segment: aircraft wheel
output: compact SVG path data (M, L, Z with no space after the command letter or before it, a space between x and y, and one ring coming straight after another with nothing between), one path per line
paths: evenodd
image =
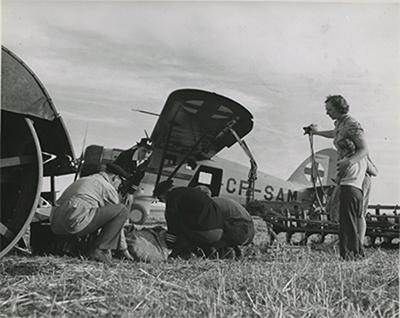
M0 221L0 258L7 254L18 242L22 237L30 224L38 205L39 198L41 193L43 170L41 150L39 140L31 120L18 114L2 111L1 114L1 157L0 161L1 175L1 198Z
M129 215L130 220L135 224L140 224L138 225L144 224L149 214L149 213L146 208L142 205L138 203L133 203L130 210Z

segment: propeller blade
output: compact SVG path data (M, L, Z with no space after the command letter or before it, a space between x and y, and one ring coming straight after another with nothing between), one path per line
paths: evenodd
M76 181L81 172L82 166L84 162L83 155L84 157L84 152L86 144L86 141L88 133L88 123L86 123L84 138L83 137L82 145L81 154L78 160L78 165L77 170L74 177L74 181Z
M159 117L161 115L153 112L152 112L139 109L132 109L130 110L134 111L150 115Z

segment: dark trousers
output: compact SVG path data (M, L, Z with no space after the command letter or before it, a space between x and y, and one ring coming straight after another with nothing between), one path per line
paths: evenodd
M221 228L214 229L208 230L193 230L188 228L182 225L180 231L181 232L178 236L171 253L170 257L174 258L175 257L189 258L191 253L195 253L196 255L198 249L203 250L205 254L211 253L213 247L217 245L221 242L221 238L223 234L223 229Z
M238 219L231 219L225 221L224 232L222 239L222 241L226 242L226 245L231 247L235 246L244 245L251 243L253 239L255 234L254 223L250 221L246 220Z
M126 207L122 204L117 205L113 204L98 208L91 222L81 231L74 235L82 236L96 232L97 230L101 228L101 232L96 238L94 244L94 248L98 248L106 250L114 250L118 248L120 237L121 231L128 217L128 211Z
M184 256L191 252L195 252L197 249L201 249L204 253L206 257L215 250L222 251L226 248L249 244L253 239L255 234L254 223L246 220L232 219L225 221L224 229L219 229L200 231L194 231L188 228L182 227L182 234L179 236L177 241L170 256L172 257L177 256L186 257Z
M364 256L363 248L360 239L358 231L358 221L360 217L361 219L363 198L362 190L352 186L342 185L340 188L340 197L339 220L339 239L340 253L341 257L347 260Z

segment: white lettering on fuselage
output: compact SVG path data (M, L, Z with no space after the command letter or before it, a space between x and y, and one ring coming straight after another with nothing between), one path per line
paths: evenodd
M289 189L279 188L275 188L271 185L266 185L263 190L259 189L254 189L255 195L258 193L261 193L264 200L271 201L287 201L285 202L295 201L298 199L298 195L297 191ZM239 180L239 181L232 177L229 177L226 182L226 189L227 193L232 194L236 194L240 196L245 196L246 192L248 189L248 181L244 180ZM287 190L287 193L284 191Z

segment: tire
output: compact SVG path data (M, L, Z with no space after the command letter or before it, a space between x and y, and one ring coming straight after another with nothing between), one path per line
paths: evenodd
M144 224L149 214L149 213L143 205L139 203L133 203L130 210L129 215L130 220L135 224L140 224L138 225Z

